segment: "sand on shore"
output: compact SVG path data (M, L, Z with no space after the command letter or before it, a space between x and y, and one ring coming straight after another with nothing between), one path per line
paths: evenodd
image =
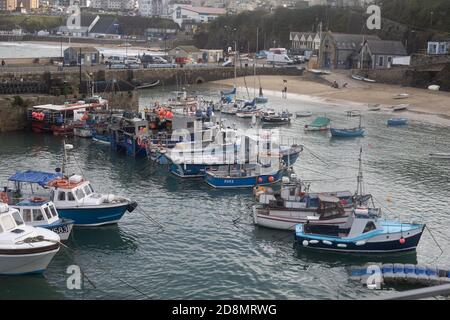
M401 104L410 104L409 111L416 113L435 115L450 121L450 92L434 91L397 85L391 85L375 83L368 83L351 79L348 75L337 73L333 73L315 81L314 77L306 76L262 76L254 78L253 76L245 77L245 81L250 92L253 92L254 84L259 89L259 80L263 89L272 91L281 95L281 91L284 86L283 80L287 80L287 85L288 99L290 93L314 99L319 102L345 106L353 108L363 108L367 109L367 104L379 104L384 108L389 108L394 105ZM326 84L324 80L332 81L336 80L341 88L344 83L347 83L347 88L335 89ZM233 86L235 79L226 79L213 82L219 85L226 86ZM394 96L402 93L407 93L411 96L406 99L394 99ZM238 87L245 87L244 78L242 77L236 80Z

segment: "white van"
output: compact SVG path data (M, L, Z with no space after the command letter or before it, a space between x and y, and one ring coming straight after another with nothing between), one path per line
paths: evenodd
M124 57L116 56L110 56L106 58L105 57L104 63L107 64L123 64L124 62Z
M278 54L270 52L267 56L267 62L268 64L283 65L291 65L295 62L286 54Z

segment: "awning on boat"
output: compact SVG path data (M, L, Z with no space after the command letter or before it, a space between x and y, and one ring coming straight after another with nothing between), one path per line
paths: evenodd
M317 117L310 126L317 127L321 127L329 125L331 120L329 118L325 117Z
M28 183L33 183L38 184L41 186L45 186L50 182L54 180L63 176L61 173L53 173L37 171L28 170L23 172L18 172L12 176L8 179L10 181Z
M319 194L319 196L318 197L321 202L336 203L340 202L340 199L337 197L323 194Z

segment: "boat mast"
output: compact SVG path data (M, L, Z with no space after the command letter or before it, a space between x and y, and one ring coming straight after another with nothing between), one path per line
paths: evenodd
M65 171L67 160L67 156L66 143L64 139L63 142L63 156L62 169L62 173L64 177L65 175Z
M364 194L363 178L362 169L362 146L360 149L360 154L358 159L359 165L357 180L357 187L356 196L363 196Z
M253 63L254 69L254 98L256 98L256 55L258 51L258 35L259 29L257 26L256 33L256 44L254 60L254 65Z

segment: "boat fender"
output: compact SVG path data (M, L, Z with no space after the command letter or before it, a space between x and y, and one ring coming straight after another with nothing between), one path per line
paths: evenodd
M309 242L306 240L305 239L302 243L302 244L304 247L308 246Z
M327 245L332 245L332 242L325 240L322 241L322 242Z
M317 240L310 240L309 242L312 244L317 244L320 242Z
M361 246L366 244L366 242L364 241L360 241L362 240L358 241L354 244L357 246Z
M274 182L274 180L275 180L273 176L269 176L268 181L270 182Z
M345 244L337 244L337 247L341 248L345 248L348 246Z
M406 242L405 238L401 237L399 240L399 243L403 245L403 244L407 243Z

